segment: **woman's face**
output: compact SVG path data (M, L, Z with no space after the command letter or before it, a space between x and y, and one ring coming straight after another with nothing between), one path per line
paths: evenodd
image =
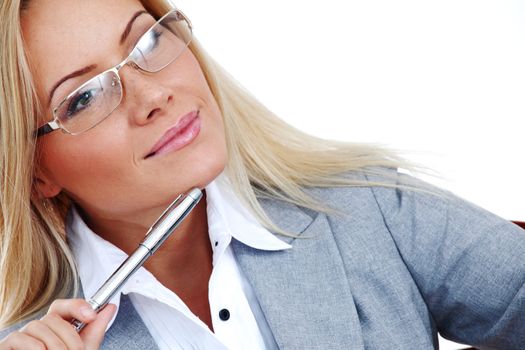
M224 169L227 159L225 136L221 113L196 59L188 48L175 61L158 73L147 73L126 65L119 71L123 88L122 101L109 117L88 132L73 136L59 130L40 137L37 146L42 153L37 170L37 187L44 196L51 197L63 190L90 215L107 218L125 218L138 221L150 216L150 221L179 194L193 187L203 188ZM85 81L122 61L128 54L138 39L155 21L149 14L142 14L134 20L127 38L121 44L121 38L134 14L144 9L138 0L93 0L89 1L67 0L40 0L30 2L27 10L21 16L27 52L31 63L40 101L47 110L40 123L52 120L52 107ZM146 157L157 142L184 115L193 110L199 110L200 131L193 141L182 148L162 154ZM93 69L65 81L57 87L50 107L47 102L53 86L64 77L86 67Z

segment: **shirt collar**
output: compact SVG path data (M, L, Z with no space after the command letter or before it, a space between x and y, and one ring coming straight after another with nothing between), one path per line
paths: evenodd
M243 206L233 191L229 178L223 172L205 187L210 243L226 240L228 244L232 237L246 245L256 249L274 251L292 248L292 246L282 241L260 225L253 215ZM96 234L89 228L80 215L76 207L72 204L67 220L68 241L76 261L84 295L86 299L92 296L106 280L120 265L128 256L124 251ZM106 331L115 320L120 302L121 293L127 294L126 286L109 301L117 306L117 311L108 325ZM150 279L154 277L142 266L134 275L148 275ZM212 243L214 259L215 262L220 255ZM226 248L222 245L221 252Z
M223 172L205 187L209 230L210 238L212 242L216 239L216 235L224 232L244 244L256 249L273 251L287 249L291 248L292 246L282 241L261 225L253 215L242 204L240 200L234 192L230 181L226 174Z

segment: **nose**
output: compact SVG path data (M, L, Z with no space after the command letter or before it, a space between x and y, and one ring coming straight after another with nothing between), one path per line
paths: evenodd
M149 73L141 71L130 65L125 65L119 72L121 79L123 94L121 104L126 108L130 121L138 125L143 125L149 123L165 112L168 106L173 100L172 90L162 83L161 73Z

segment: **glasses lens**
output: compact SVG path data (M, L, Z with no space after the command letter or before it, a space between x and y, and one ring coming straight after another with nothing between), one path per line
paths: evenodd
M142 69L146 71L153 72L159 71L175 60L185 49L191 40L191 28L184 16L180 11L176 10L167 15L147 32L141 37L131 54L133 61Z
M119 78L113 71L108 71L95 77L84 84L68 96L55 110L55 115L64 129L73 134L77 134L93 127L99 123L104 119L119 105L121 98L121 86Z

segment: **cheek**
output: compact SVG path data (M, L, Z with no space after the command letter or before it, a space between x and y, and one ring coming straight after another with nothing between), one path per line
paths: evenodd
M43 153L42 158L42 165L52 177L56 184L63 188L67 192L81 196L87 191L93 191L93 189L100 188L100 184L110 183L122 176L125 172L123 165L127 163L129 167L132 156L129 147L125 147L125 142L118 142L118 134L113 137L104 136L93 133L89 133L84 136L78 136L58 135L42 146Z

